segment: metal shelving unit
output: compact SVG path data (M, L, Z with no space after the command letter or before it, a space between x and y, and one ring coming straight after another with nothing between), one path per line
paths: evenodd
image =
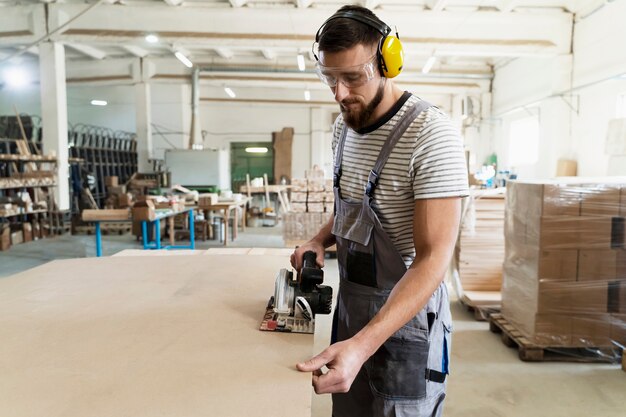
M133 133L117 131L100 127L85 125L76 125L69 136L70 148L70 158L82 158L84 168L95 177L96 181L93 196L99 207L103 206L106 196L105 176L118 176L120 183L125 183L137 170L137 144Z

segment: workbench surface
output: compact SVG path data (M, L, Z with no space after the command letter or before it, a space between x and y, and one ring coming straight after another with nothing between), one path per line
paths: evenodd
M294 364L313 355L313 335L260 332L258 327L269 297L273 294L275 276L280 268L290 266L287 256L224 255L220 256L127 256L56 261L0 280L0 414L4 417L83 417L142 416L291 417L310 416L311 400L310 374L297 372Z

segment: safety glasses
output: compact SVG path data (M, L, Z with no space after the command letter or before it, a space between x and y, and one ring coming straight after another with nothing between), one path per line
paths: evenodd
M348 67L329 67L321 65L318 61L316 65L316 72L321 81L330 87L336 87L339 82L348 88L355 88L363 85L370 81L376 76L377 68L374 62L371 61L364 64Z

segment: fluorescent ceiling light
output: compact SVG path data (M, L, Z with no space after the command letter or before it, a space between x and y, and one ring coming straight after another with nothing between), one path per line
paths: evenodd
M194 65L193 64L182 52L178 51L176 51L175 54L176 58L186 66L186 67L190 68Z
M305 65L305 60L303 55L302 54L298 54L297 59L298 67L300 71L305 71L306 66Z
M29 84L30 81L27 73L24 69L17 67L12 67L4 71L4 79L7 85L11 88L22 88Z
M266 153L268 152L268 148L266 147L249 147L245 148L245 151L249 153Z
M422 73L425 74L429 73L434 64L436 60L436 56L432 55L428 58L428 59L423 68L422 69Z
M232 98L235 98L236 96L236 95L233 90L228 87L225 87L224 90L227 94L229 96Z
M98 106L105 106L109 103L108 102L104 100L99 100L95 99L90 101L91 105Z
M310 92L309 90L305 90L304 93L304 97L306 101L310 101L311 97Z
M156 35L152 34L150 34L145 37L146 42L154 44L154 43L158 43L159 39Z

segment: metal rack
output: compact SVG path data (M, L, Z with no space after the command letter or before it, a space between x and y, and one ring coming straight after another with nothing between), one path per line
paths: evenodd
M71 158L82 158L85 169L95 177L96 181L93 196L99 207L103 207L106 196L105 176L117 176L121 184L127 182L133 174L137 172L137 145L135 134L106 128L81 124L74 126L69 135L69 154Z

